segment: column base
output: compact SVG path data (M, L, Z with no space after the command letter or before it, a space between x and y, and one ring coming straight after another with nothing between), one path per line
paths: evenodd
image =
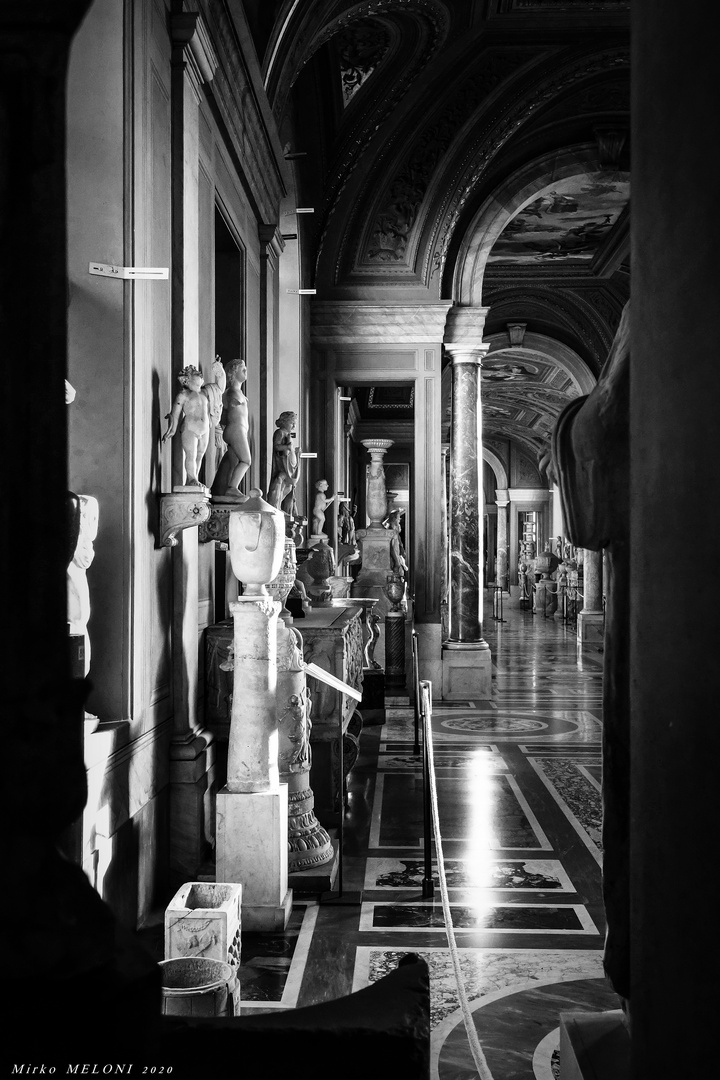
M286 927L292 903L292 891L288 889L288 787L281 783L277 789L253 793L230 793L226 787L218 792L216 802L217 828L216 881L243 884L242 919L244 928L256 930L275 930Z
M293 890L288 888L281 903L275 906L265 905L252 906L243 904L242 913L242 923L244 931L270 932L282 932L287 926L292 908Z
M469 645L444 643L442 654L442 700L464 700L487 699L491 698L491 652L486 642Z
M602 646L604 639L604 613L586 612L581 611L577 617L577 640L579 645L587 645Z
M612 1010L600 1013L560 1013L560 1069L559 1080L631 1080L631 1055L630 1036L623 1010Z

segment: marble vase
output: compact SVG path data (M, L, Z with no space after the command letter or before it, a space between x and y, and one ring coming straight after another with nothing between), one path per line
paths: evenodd
M361 442L369 452L371 459L368 469L367 480L366 513L370 520L369 528L375 530L381 529L388 512L387 495L383 458L387 451L393 444L393 440L387 439L366 439Z

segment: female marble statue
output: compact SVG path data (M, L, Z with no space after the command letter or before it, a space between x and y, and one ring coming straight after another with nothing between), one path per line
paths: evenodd
M239 491L240 484L251 464L251 456L249 442L249 425L248 402L242 388L247 378L247 365L244 359L234 359L225 365L227 385L223 398L223 408L221 421L223 426L223 439L228 447L221 461L211 488L212 495L236 501L244 501L248 498Z
M273 447L271 473L267 499L269 503L292 517L297 516L297 508L295 504L295 488L299 477L300 467L300 448L293 445L294 430L297 420L297 414L292 411L285 411L275 420L276 428L273 437Z
M605 552L606 588L606 611L603 665L603 893L607 922L604 967L618 996L629 1000L630 986L629 846L630 698L629 663L630 630L628 600L629 590L629 423L630 305L626 304L611 350L594 390L587 396L573 400L562 412L553 431L551 450L540 460L540 466L559 487L568 538L575 547Z
M84 668L86 676L89 669L90 659L90 642L87 629L91 611L87 571L94 558L94 541L98 533L99 505L97 499L91 496L69 493L71 520L72 551L67 570L67 611L68 633L74 636L82 636L84 640Z
M226 388L226 374L220 356L216 356L212 367L214 379L212 383L205 382L201 390L208 399L210 415L211 431L211 436L208 453L205 460L210 459L212 471L210 475L213 476L221 458L223 450L222 420L223 395Z

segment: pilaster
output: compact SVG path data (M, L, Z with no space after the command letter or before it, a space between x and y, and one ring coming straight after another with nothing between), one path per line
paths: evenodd
M173 547L173 735L170 748L170 792L173 826L170 839L170 861L174 871L194 877L205 856L209 838L214 834L209 792L214 778L214 747L211 734L203 730L198 718L198 525L208 519L211 511L205 492L184 493L181 439L175 438L172 447L173 494L163 496L163 515L170 513L173 521L164 523L163 543ZM218 62L200 13L186 12L170 15L171 61L172 270L171 337L172 367L174 374L191 364L200 369L199 342L199 205L198 182L199 143L198 110L205 84L213 79ZM174 521L188 503L191 526Z

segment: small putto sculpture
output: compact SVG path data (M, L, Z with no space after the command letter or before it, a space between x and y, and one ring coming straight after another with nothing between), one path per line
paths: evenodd
M207 396L202 393L203 375L195 366L189 365L177 375L183 389L176 395L170 414L165 415L169 425L162 438L163 443L174 436L180 425L182 449L184 454L185 484L190 487L204 487L199 480L200 469L208 445L210 428L210 406Z
M316 493L312 515L313 529L313 536L319 536L327 539L327 535L324 531L325 519L325 513L327 509L335 500L335 496L327 496L328 481L324 479L320 479L315 484Z

